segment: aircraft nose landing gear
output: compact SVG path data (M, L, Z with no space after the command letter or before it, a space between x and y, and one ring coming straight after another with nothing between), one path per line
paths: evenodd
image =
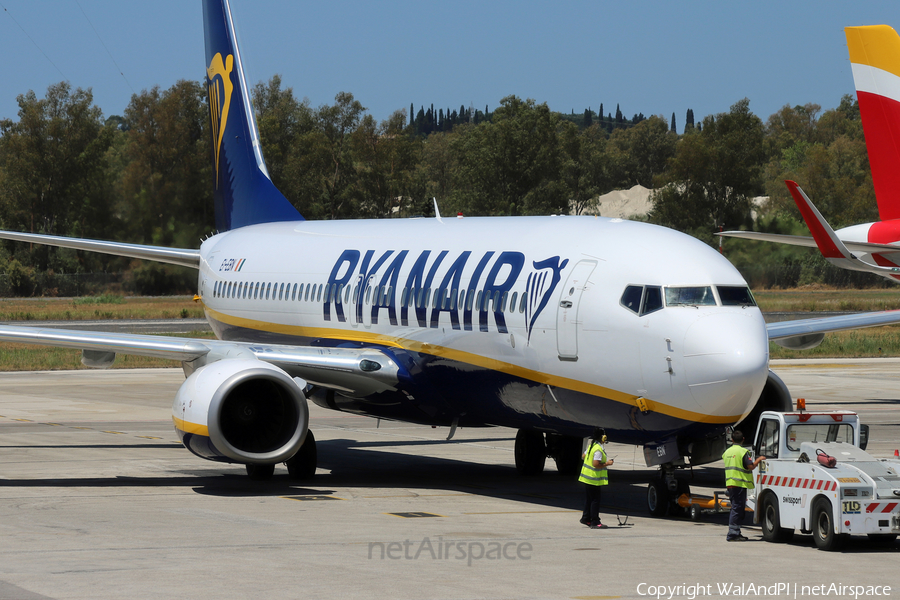
M662 465L660 475L649 483L647 493L647 506L650 513L653 517L672 516L680 516L684 514L686 509L678 504L678 498L684 494L690 494L690 488L687 482L675 477L675 468L671 465Z

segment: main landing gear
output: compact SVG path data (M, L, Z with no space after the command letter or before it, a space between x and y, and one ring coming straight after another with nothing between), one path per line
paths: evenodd
M296 480L310 479L315 475L317 463L316 441L312 431L308 430L303 444L293 457L285 462L290 478ZM263 481L271 479L274 473L275 464L245 464L247 474L250 479L256 481Z
M543 472L547 456L555 460L558 472L564 475L574 475L579 472L582 462L581 456L582 450L582 438L551 433L545 433L522 429L517 432L515 443L515 463L518 472L523 475L537 475Z

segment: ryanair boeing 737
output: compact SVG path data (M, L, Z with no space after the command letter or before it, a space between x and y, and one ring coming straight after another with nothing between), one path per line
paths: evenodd
M316 444L308 425L308 400L330 409L427 425L455 427L503 426L517 429L514 460L522 473L539 473L550 455L562 472L578 472L582 437L601 425L615 441L643 446L648 464L661 466L661 477L650 485L651 505L664 507L666 495L677 488L676 468L720 458L727 428L767 409L788 410L792 403L786 386L768 368L768 341L778 338L801 340L827 331L899 322L900 311L766 325L744 279L728 261L704 243L673 230L628 220L570 216L306 221L274 186L267 173L227 0L203 0L217 234L203 241L198 251L8 232L0 237L184 265L198 270L198 298L218 340L205 340L2 326L0 340L78 348L86 365L107 368L119 352L180 360L187 376L173 403L173 423L185 446L200 458L246 465L252 478L270 478L277 463L285 463L292 477L311 477L316 471Z

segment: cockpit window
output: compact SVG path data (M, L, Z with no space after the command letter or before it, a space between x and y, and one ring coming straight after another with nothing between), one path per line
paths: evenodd
M745 286L716 286L721 301L724 306L756 306L756 302L751 293L749 288Z
M625 308L627 308L636 314L639 314L643 289L643 286L630 285L626 287L625 291L622 296L620 302Z
M663 308L661 288L658 286L646 286L641 312L641 316L654 312Z
M641 316L654 312L663 308L661 288L658 286L651 286L629 285L626 288L620 300L621 305L635 313Z
M695 286L690 287L667 287L665 290L666 306L716 306L716 301L711 286Z

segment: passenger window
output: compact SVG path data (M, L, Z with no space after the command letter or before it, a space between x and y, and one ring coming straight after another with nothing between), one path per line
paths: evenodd
M272 283L268 283L267 285L266 283L265 294L265 299L267 300L270 298L271 284Z
M526 308L527 300L527 295L524 291L521 297L519 308L519 313L524 313Z
M450 294L450 309L452 310L456 310L457 308L457 290L453 289Z
M322 299L323 284L319 284L318 289L316 301L321 303Z
M479 290L475 302L476 310L480 311L482 308L483 291Z
M663 308L661 288L658 286L646 286L644 294L643 305L641 311L641 316L654 312Z
M620 304L624 307L630 310L636 314L640 314L641 300L644 286L630 285L626 287L626 288L620 300Z
M475 295L474 289L469 289L466 304L466 310L471 312L473 304Z
M278 296L278 300L283 300L284 292L284 283L282 283L280 287L279 293Z
M465 290L460 290L459 293L459 297L458 306L461 310L465 305L465 294L466 296Z

